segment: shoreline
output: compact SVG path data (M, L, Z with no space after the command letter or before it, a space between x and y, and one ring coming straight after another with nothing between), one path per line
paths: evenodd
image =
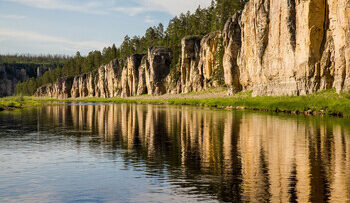
M244 92L231 96L225 96L225 89L213 89L207 91L185 94L154 96L145 95L126 98L80 98L60 99L29 97L10 97L0 98L0 111L7 110L14 110L33 106L49 104L55 104L63 102L76 103L87 102L96 103L100 102L107 103L127 103L150 104L184 105L204 107L209 107L218 109L235 110L247 110L282 113L289 114L301 114L318 116L332 116L344 118L350 118L350 94L338 94L333 90L328 90L305 96L268 96L252 97L250 92Z

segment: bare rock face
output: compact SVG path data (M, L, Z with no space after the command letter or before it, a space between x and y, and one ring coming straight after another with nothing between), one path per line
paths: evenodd
M89 97L93 97L95 94L95 85L94 80L93 73L88 73L76 77L74 78L71 92L71 97L73 98L77 98L81 97L82 98Z
M237 15L230 19L225 27L224 34L225 53L224 64L226 83L230 88L230 93L238 91L241 86L243 90L253 90L253 95L303 95L334 87L339 91L343 91L349 89L349 40L349 0L306 0L302 1L290 0L285 1L271 0L250 0L243 10L240 23ZM241 29L241 44L237 37Z
M114 60L107 65L101 66L98 70L71 78L61 78L56 83L43 86L36 91L35 96L41 97L64 98L72 97L73 98L96 97L108 98L120 96L125 97L134 96L143 94L160 95L166 93L166 78L170 72L171 52L168 48L150 48L148 57L138 54L133 55L127 59L127 66L122 69L121 68L122 61Z
M122 97L136 96L138 91L139 81L139 70L142 58L145 55L135 54L133 55L127 59L127 66L123 70L121 79L122 83Z
M117 60L113 60L108 65L102 66L98 70L71 78L60 78L57 82L53 84L49 84L39 88L38 89L35 94L35 96L42 97L49 97L62 99L71 97L73 98L96 97L110 98L111 97L119 96L118 87L120 83L120 77L118 77L118 70L120 67L120 62Z
M51 97L51 95L49 95L51 92L52 85L44 85L46 86L39 87L36 91L34 95L34 96L39 97Z
M200 46L200 58L198 67L199 73L199 74L203 80L203 84L202 88L204 89L217 86L217 82L213 80L213 75L215 71L219 66L219 64L218 60L222 59L218 59L218 55L219 49L218 51L219 40L220 42L222 36L220 32L214 32L208 34L202 38Z
M161 95L166 93L167 91L165 83L165 80L168 75L170 71L171 57L171 50L167 48L155 47L153 47L148 50L148 62L149 66L145 71L145 75L148 93L148 94L153 95Z
M146 69L148 73L149 71L149 66L147 58L147 56L144 56L142 59L141 65L139 69L138 83L137 94L137 95L141 95L146 94L148 93L146 81Z
M181 90L180 92L184 93L200 91L208 88L218 86L217 80L216 82L213 77L215 71L219 66L219 60L218 56L219 48L219 43L221 39L221 32L214 32L208 34L201 39L196 36L189 36L182 39L182 50L181 73ZM178 92L175 88L173 91Z
M40 97L49 97L59 99L66 99L71 97L71 91L73 83L74 78L59 78L55 83L46 85L39 88L37 90L35 94L35 96Z
M202 89L203 84L203 80L199 71L198 66L200 58L200 44L201 40L199 37L195 36L190 36L183 38L181 42L182 50L181 73L181 79L182 91L183 93L187 93L193 91L198 91Z
M95 96L97 97L108 98L112 97L117 96L117 92L116 88L118 84L118 79L117 74L120 67L119 62L118 60L112 60L108 65L100 67L98 70L97 74L97 78L95 79L96 83L95 90Z
M331 34L333 40L334 46L334 65L335 71L334 86L338 92L350 90L350 0L328 0L329 18L329 27L328 29Z
M71 97L71 90L74 78L59 78L56 83L53 84L53 97L60 99L66 99Z
M225 83L228 88L228 95L231 95L241 90L241 86L239 80L239 68L237 62L238 56L241 46L241 29L240 25L241 17L241 13L237 13L226 22L223 32L223 41L224 49L223 63L224 69Z

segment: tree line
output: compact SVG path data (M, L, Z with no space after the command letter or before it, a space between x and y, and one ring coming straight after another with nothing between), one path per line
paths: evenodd
M136 53L143 54L147 53L148 48L155 46L162 46L171 48L173 54L171 66L171 72L175 74L180 63L181 51L181 39L189 35L196 35L202 37L207 34L214 31L222 30L227 20L236 12L242 9L247 0L213 0L210 6L206 8L198 7L194 13L183 13L171 19L166 29L162 24L148 28L143 36L125 36L123 41L119 47L114 46L104 48L102 52L98 51L92 51L85 57L81 56L78 51L74 57L67 59L62 67L47 72L41 77L36 79L32 78L24 82L17 84L15 91L17 95L33 95L38 87L46 84L55 82L59 77L70 77L74 76L95 70L101 66L106 64L115 59L123 59L120 61L126 61L126 58Z
M0 65L7 64L27 64L46 65L50 65L54 64L57 65L64 64L66 60L70 58L69 56L65 55L39 55L21 54L9 54L5 55L0 55Z

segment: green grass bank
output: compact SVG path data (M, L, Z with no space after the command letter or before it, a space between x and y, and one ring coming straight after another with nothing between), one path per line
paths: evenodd
M348 118L350 118L350 93L337 94L334 90L328 90L305 96L277 96L279 97L266 96L252 97L250 92L243 92L230 97L213 95L212 97L207 97L201 98L200 93L196 93L197 97L194 98L192 93L188 94L178 95L175 98L170 95L166 97L155 97L145 96L133 97L125 99L121 98L94 98L72 99L63 99L63 100L47 98L25 97L8 97L0 99L0 110L9 110L13 109L39 105L56 104L63 102L85 102L120 103L129 103L152 104L186 105L213 107L221 109L244 109L264 111L269 111L290 113L297 114L326 115L330 115Z

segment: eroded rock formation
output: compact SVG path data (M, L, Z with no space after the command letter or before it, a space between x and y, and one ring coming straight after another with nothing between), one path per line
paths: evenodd
M123 69L121 81L122 81L122 97L136 96L138 91L139 79L139 70L142 58L145 55L135 54L128 58L127 62L127 66Z
M187 93L193 91L199 91L203 85L203 81L201 77L199 72L198 67L200 56L200 44L201 40L199 37L195 36L190 36L183 38L181 42L182 49L181 74L181 81L182 91L183 93Z
M75 77L70 93L72 97L112 97L119 96L126 97L144 94L159 95L167 93L185 93L218 86L220 77L224 79L230 95L240 91L252 90L254 95L304 95L331 88L336 88L338 92L350 90L350 0L252 0L246 4L243 11L236 14L228 20L222 32L210 33L202 38L195 36L188 36L181 40L182 50L180 67L176 68L175 74L170 74L171 52L168 48L153 47L148 50L148 55L134 55L128 58L126 67L122 67L118 61L114 61L94 72ZM51 95L58 96L59 92L48 86L39 89L37 95ZM70 96L62 93L62 97ZM224 75L219 75L221 70ZM56 87L60 86L59 81Z
M120 83L120 77L118 77L118 71L120 67L120 61L116 60L112 60L108 65L101 66L98 70L74 77L75 78L61 78L57 80L54 84L49 84L39 88L34 95L40 97L65 98L71 98L100 97L107 98L112 97L119 96L120 92L118 88L117 88Z
M35 94L35 96L42 97L48 97L60 99L66 99L71 97L71 91L74 79L75 78L60 78L53 84L46 85L39 88L38 89Z
M153 47L148 50L148 63L149 67L146 66L145 73L146 82L147 86L148 94L154 95L158 95L165 94L167 91L165 83L166 78L170 72L171 57L171 53L170 49L157 47Z
M220 58L219 51L219 44L221 41L222 36L220 32L213 32L203 37L201 41L200 54L200 59L198 67L200 75L202 76L203 80L203 89L205 89L211 87L217 87L218 85L213 76L215 72L219 67L219 62Z
M221 32L213 32L205 35L202 39L196 36L189 36L184 38L181 43L182 45L182 50L181 73L181 84L183 93L187 93L193 91L200 91L210 87L218 86L217 80L216 82L213 77L214 73L219 66L219 60L221 60L218 51L219 45L221 38Z
M75 78L61 78L53 84L49 84L39 88L36 92L34 96L43 97L49 97L63 99L71 97L73 98L96 97L108 98L115 97L126 97L144 94L158 95L165 94L167 90L165 79L169 74L171 59L171 53L170 49L157 47L155 48L150 48L148 52L148 56L137 54L133 55L127 59L127 65L122 68L122 61L114 60L105 66L101 66L98 70L74 77Z
M237 13L226 22L223 32L223 40L224 52L223 61L224 71L225 83L228 88L228 94L231 95L241 90L241 86L239 80L239 68L237 62L238 56L241 46L241 30L240 25L241 17L241 13Z
M239 21L239 13L229 20L225 27L224 34L225 53L224 62L226 84L230 86L229 93L241 90L253 90L253 95L303 95L334 87L339 91L349 90L349 60L350 56L349 47L349 25L350 5L349 0L310 0L300 1L290 0L286 1L268 0L252 0L246 4ZM239 32L241 32L240 42L238 38Z

